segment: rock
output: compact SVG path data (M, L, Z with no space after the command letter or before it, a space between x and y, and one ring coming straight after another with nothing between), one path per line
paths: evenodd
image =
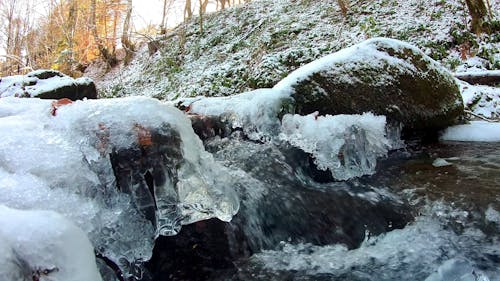
M228 223L215 219L211 219L184 226L176 236L159 236L155 242L155 246L152 259L146 263L146 267L153 275L152 281L161 280L216 280L221 271L234 271L235 267L234 262L238 257L232 252L231 247L230 240L228 240Z
M374 38L320 59L300 68L279 83L273 88L292 92L290 93L295 100L295 112L304 115L319 111L319 114L358 114L370 111L376 114L388 116L388 120L403 123L405 135L414 131L435 131L456 123L457 119L463 114L463 105L458 86L454 77L444 68L413 46L397 40L382 38Z
M74 101L86 98L91 99L97 99L97 90L93 81L89 78L85 77L74 79L56 70L38 70L29 73L24 76L18 75L17 76L3 77L0 82L0 97L14 96L19 97L34 97L44 99L58 99L67 98Z

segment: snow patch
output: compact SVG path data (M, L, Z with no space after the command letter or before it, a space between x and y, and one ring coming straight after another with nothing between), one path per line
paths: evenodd
M500 88L481 85L471 85L462 81L459 83L463 101L465 107L472 111L474 114L483 116L487 118L497 119L500 118Z
M380 47L387 48L394 50L409 49L414 53L422 53L415 46L398 40L386 38L372 38L361 43L341 50L335 53L331 54L305 65L294 71L284 79L277 84L274 89L290 92L294 92L293 86L299 82L305 80L313 74L336 68L337 63L347 70L352 69L357 69L356 65L369 63L373 65L380 65L381 69L386 64L397 67L402 73L409 72L416 72L416 67L405 60L397 58L385 52L377 49ZM348 82L354 79L350 76L346 75L345 77L335 77L338 79ZM385 81L377 81L377 83L391 83L393 78L388 76ZM435 62L428 60L435 68L439 69L443 68ZM339 73L343 73L341 70Z
M13 209L0 205L0 254L0 280L41 280L64 281L98 281L102 280L97 268L93 248L85 233L73 223L58 213L51 211L40 211L36 210L26 211Z
M466 141L489 142L500 142L500 123L494 123L483 121L472 121L468 124L460 125L450 127L444 130L440 138L441 140L446 141Z
M42 93L51 91L55 89L74 86L77 83L88 84L92 82L89 78L80 78L76 80L68 76L58 73L58 75L44 79L37 78L36 75L44 72L47 70L39 70L30 73L27 75L19 75L4 77L0 80L0 98L12 96L17 97L35 97Z
M208 116L218 116L225 121L229 122L234 129L238 128L242 129L250 139L256 140L269 138L272 133L276 133L279 128L279 121L277 117L284 104L286 104L286 100L290 99L286 92L278 91L271 89L260 89L253 91L244 93L228 97L221 97L184 99L180 102L189 108L188 112Z

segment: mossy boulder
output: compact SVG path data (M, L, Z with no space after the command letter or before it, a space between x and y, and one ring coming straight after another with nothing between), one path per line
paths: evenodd
M0 97L12 96L19 97L34 97L44 99L58 99L67 98L74 101L86 98L91 99L97 99L97 90L93 81L89 78L85 77L74 79L56 70L37 70L24 75L19 75L0 78Z
M275 88L290 92L295 101L295 113L308 114L317 111L321 114L359 114L365 112L371 112L381 115L386 115L389 121L402 122L406 134L423 131L430 132L444 128L455 123L463 113L463 104L459 89L455 79L449 72L414 46L397 40L384 38L374 38L320 59L302 67L295 71L275 86Z

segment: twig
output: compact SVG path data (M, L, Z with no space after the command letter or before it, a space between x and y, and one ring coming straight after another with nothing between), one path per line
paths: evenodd
M500 122L500 120L496 119L493 119L487 118L481 115L475 113L470 110L466 110L468 109L464 110L464 112L471 115L475 117L483 120L488 122L495 123Z

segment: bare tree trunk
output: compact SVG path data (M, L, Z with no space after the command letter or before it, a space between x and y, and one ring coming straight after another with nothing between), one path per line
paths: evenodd
M190 19L192 16L191 0L186 0L184 12L184 20Z
M200 0L200 4L201 10L203 14L206 14L206 10L209 3L209 0Z
M132 0L127 0L127 5L126 14L124 22L121 40L121 42L125 50L125 56L124 63L127 64L129 63L132 57L134 50L134 46L130 39L130 28L131 30L130 24L132 12Z
M163 0L162 21L161 19L160 30L161 35L166 33L166 29L165 24L166 26L167 9L167 4L168 0Z
M98 33L96 22L96 0L91 0L90 5L90 25L94 39L94 40L101 55L101 56L108 65L108 66L112 66L116 64L116 57L114 53L110 53L108 49L101 38L100 37Z
M469 11L469 13L472 19L471 24L471 31L477 34L479 34L486 31L484 26L485 18L488 14L488 11L485 2L482 0L465 0L467 6Z
M63 59L62 69L61 70L66 72L72 76L75 64L74 45L74 40L76 28L77 13L77 9L78 1L76 0L70 0L68 3L69 6L68 11L68 15L66 20L66 24L64 24L66 27L64 32L66 38L67 48L69 52L68 56L64 56Z
M345 17L347 17L347 13L349 9L349 1L347 0L337 0L341 10L342 15Z
M199 0L199 19L200 31L200 35L203 35L203 12L204 14L203 7L203 0Z

